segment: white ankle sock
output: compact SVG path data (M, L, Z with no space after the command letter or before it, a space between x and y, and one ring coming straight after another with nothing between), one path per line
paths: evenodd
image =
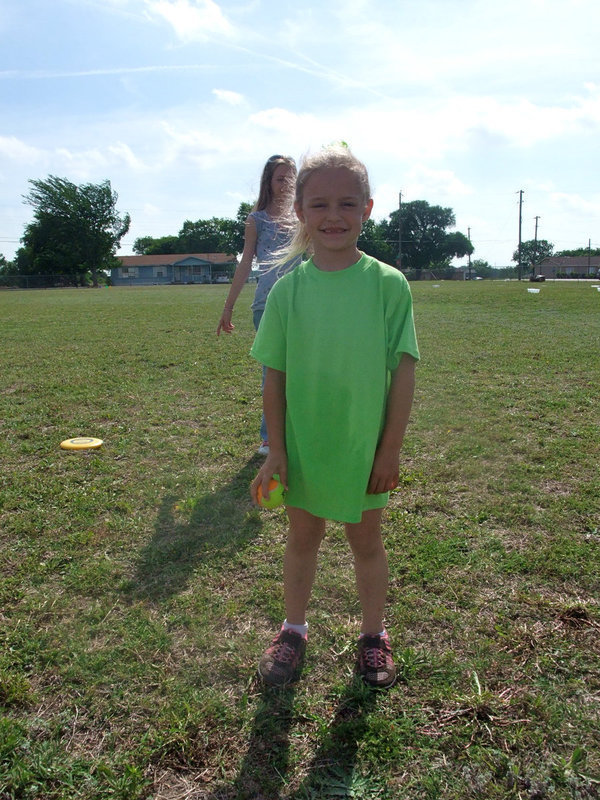
M308 628L308 623L304 623L303 625L293 624L288 623L287 620L284 620L283 625L283 630L291 630L301 635L305 638L307 638Z
M384 628L380 634L377 634L381 637L383 637L387 635L387 632L385 628ZM371 635L373 634L360 633L359 638L359 639L362 638L367 635Z

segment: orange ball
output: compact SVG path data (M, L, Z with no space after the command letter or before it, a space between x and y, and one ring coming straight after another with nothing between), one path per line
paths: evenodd
M276 508L283 504L285 496L285 490L282 484L280 483L278 475L274 475L272 479L269 482L269 495L268 499L264 499L262 491L262 486L260 483L257 490L258 503L264 508L269 509Z

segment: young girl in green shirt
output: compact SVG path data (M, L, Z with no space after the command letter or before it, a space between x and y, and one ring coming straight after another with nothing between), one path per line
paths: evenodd
M306 613L327 518L343 522L354 558L355 574L362 615L356 668L366 682L381 689L393 685L397 676L383 619L388 583L387 559L381 533L381 513L398 482L399 455L413 400L415 362L419 359L409 286L401 272L360 252L356 247L362 224L369 218L373 204L366 167L345 147L331 147L306 159L298 173L294 206L298 219L297 233L283 259L308 251L313 256L274 284L251 352L267 369L263 396L270 451L250 490L256 502L259 484L266 497L270 478L277 473L285 487L289 530L283 565L285 622L259 662L259 674L266 683L284 685L299 676L307 640Z

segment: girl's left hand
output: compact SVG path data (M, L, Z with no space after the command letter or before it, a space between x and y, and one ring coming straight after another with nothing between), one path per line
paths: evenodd
M378 449L376 453L367 489L367 494L375 494L388 492L396 488L399 482L399 453Z

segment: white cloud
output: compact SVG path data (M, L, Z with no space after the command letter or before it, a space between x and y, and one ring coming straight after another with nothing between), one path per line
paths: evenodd
M25 143L14 136L6 137L0 136L0 155L9 159L20 162L24 164L32 165L38 161L42 154L42 151Z
M223 14L219 6L212 0L145 0L147 7L151 13L165 19L172 27L179 39L184 43L197 42L207 42L212 40L214 36L223 36L229 38L235 34L232 26Z
M421 164L408 168L404 174L398 177L398 183L385 181L381 183L371 182L374 195L374 218L378 220L388 216L390 212L398 208L400 190L402 193L402 203L410 202L417 199L426 198L430 204L454 207L459 197L466 197L472 194L474 190L465 184L450 170L437 170L431 169L425 165Z
M217 89L213 89L212 92L217 98L219 100L229 105L235 106L240 105L244 103L244 96L238 93L233 91Z
M590 92L589 96L571 98L570 103L558 103L543 105L527 99L499 100L484 97L458 98L453 102L459 120L468 120L471 133L484 131L495 136L499 136L514 145L522 147L530 147L538 143L600 128L600 92L596 89L594 94Z
M217 132L212 132L202 124L196 123L196 125L188 125L182 124L179 128L176 124L164 123L162 126L168 137L167 143L173 147L179 152L188 153L195 153L206 150L213 150L226 151L229 146L226 139Z
M301 116L284 108L269 108L253 114L249 117L249 122L260 127L281 132L288 132L296 126Z
M160 153L156 160L159 169L163 171L167 168L180 168L187 162L202 170L211 170L220 164L224 167L230 163L245 159L252 153L255 142L244 134L242 121L223 121L220 126L207 124L205 120L206 114L193 117L180 117L172 123L163 123L161 127L166 135L155 141L154 146Z
M134 170L141 170L145 168L144 163L137 157L129 146L121 141L113 145L109 145L108 152L114 156L120 161L123 161L126 165Z
M559 209L567 210L580 213L596 220L600 218L600 194L591 200L586 199L578 194L559 192L551 192L549 196L552 203Z
M464 184L451 170L447 169L438 170L430 168L423 164L412 167L406 174L404 184L407 195L414 198L423 196L438 197L441 201L446 198L472 194L473 189Z
M154 218L158 218L163 213L161 209L156 205L151 203L144 203L142 207L142 212L145 217Z
M76 181L91 181L100 173L106 170L108 162L106 157L99 148L90 149L78 151L62 147L55 150L54 163L52 169L57 172L66 170L69 174L69 179Z

